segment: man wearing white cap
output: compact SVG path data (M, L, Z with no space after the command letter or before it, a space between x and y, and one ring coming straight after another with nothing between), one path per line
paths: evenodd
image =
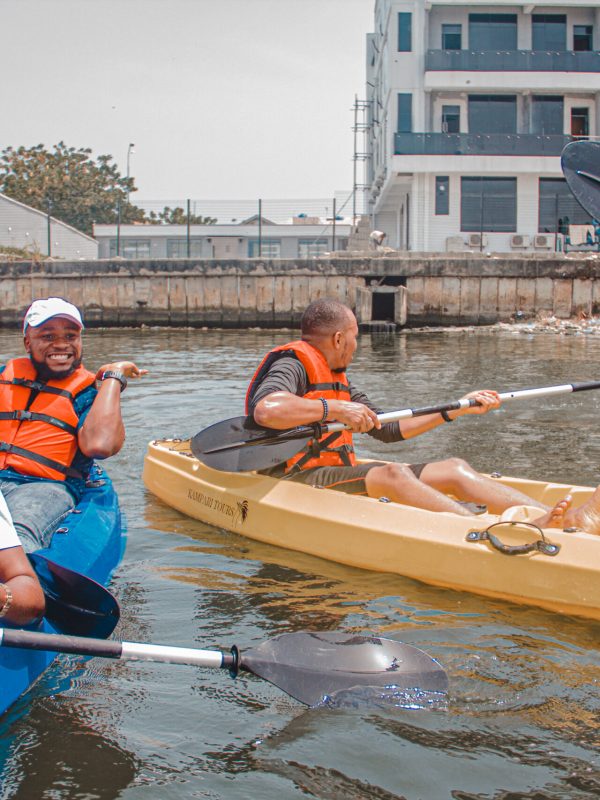
M0 369L0 490L4 495L24 549L28 552L47 545L58 523L74 506L81 496L94 458L107 458L121 450L125 437L120 405L120 395L130 378L137 378L146 373L128 360L103 365L95 375L82 366L82 319L78 308L61 298L53 297L34 301L25 314L23 327L25 348L29 357L13 359Z

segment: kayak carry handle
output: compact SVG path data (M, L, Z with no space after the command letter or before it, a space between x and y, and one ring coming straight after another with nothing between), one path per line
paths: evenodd
M487 541L500 553L511 556L527 554L536 551L549 556L556 556L560 550L560 545L555 544L547 540L542 530L537 526L532 523L512 521L494 523L484 530L476 531L470 531L466 536L466 541L471 542ZM497 535L491 529L503 526L517 526L530 528L541 537L533 541L520 545L510 545L503 543Z

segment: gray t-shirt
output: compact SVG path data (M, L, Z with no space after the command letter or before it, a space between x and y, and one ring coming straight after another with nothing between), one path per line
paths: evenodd
M285 352L273 362L261 382L254 390L249 400L249 413L252 414L258 402L273 392L284 391L302 397L308 392L308 378L305 368L294 354ZM403 440L397 421L382 425L381 429L372 429L368 433L375 438L386 443L390 443ZM383 411L375 406L364 393L357 390L349 380L350 397L353 402L362 403L379 414Z

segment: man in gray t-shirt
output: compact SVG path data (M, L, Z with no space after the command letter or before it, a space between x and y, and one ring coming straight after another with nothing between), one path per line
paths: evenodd
M337 373L344 376L357 347L358 326L353 312L339 301L323 299L311 303L304 313L301 324L301 341L274 349L256 373L248 392L247 411L260 426L280 430L327 421L341 422L353 433L367 433L387 442L413 438L464 415L483 414L500 406L498 393L491 390L471 392L466 397L476 399L477 405L468 408L416 417L382 426L377 417L378 410L367 397L350 384L344 384L344 395L334 395L330 390ZM540 517L534 521L539 527L557 527L574 526L600 529L600 489L587 508L570 510L570 498L566 498L551 508L510 487L478 473L465 460L454 458L418 465L383 462L371 462L346 466L331 463L321 466L316 456L307 467L290 464L277 468L276 474L291 480L372 497L386 496L393 501L434 511L446 511L461 515L471 515L474 511L464 503L485 505L491 513L498 514L513 506L534 506L540 508ZM313 362L321 365L321 374L328 376L328 392L319 397L319 387L309 386L308 370Z

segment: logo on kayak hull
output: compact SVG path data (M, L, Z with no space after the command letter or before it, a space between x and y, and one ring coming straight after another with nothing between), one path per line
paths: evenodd
M188 498L214 513L222 515L231 519L230 526L235 527L244 523L248 515L249 504L247 500L237 501L236 507L213 496L204 493L192 488L188 488Z

